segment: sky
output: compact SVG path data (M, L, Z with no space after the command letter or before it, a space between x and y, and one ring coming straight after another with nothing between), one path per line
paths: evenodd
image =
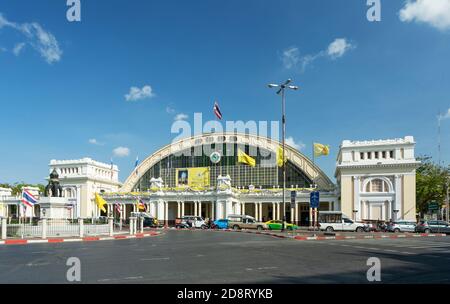
M329 177L333 179L339 146L343 140L369 140L415 136L417 155L428 155L438 159L438 116L442 126L442 160L448 165L450 155L450 0L381 0L381 21L369 22L367 15L369 7L365 0L229 0L165 1L135 0L81 0L81 22L69 22L66 13L69 8L64 0L1 0L0 9L0 183L9 182L45 183L50 159L79 159L88 157L107 163L112 159L120 170L120 180L124 181L133 170L136 157L142 160L177 137L170 129L175 120L183 120L193 124L194 113L202 113L204 122L214 119L213 104L218 101L225 121L280 121L280 97L266 85L291 78L300 90L287 92L287 141L310 158L312 141L330 145L331 155L317 159L317 163Z

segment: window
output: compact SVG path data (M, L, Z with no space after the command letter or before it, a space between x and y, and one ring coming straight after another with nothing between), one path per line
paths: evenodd
M364 154L362 151L360 154L360 159L363 160L365 159Z
M389 192L389 187L387 182L381 179L374 179L367 183L365 191L368 193L373 192L384 193Z
M368 158L367 156L368 159L372 159L372 152L368 152Z
M370 183L372 183L372 192L382 192L383 190L383 185L382 180L376 179L378 180L374 180Z
M393 159L394 157L394 151L392 150L390 151L389 152L390 158Z
M352 224L353 222L353 221L347 218L342 219L344 220L344 223Z
M386 159L386 151L382 151L382 158L385 159Z
M379 153L377 150L375 153L375 159L379 159Z

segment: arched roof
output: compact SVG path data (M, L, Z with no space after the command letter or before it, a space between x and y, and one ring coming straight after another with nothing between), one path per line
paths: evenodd
M281 144L280 142L263 136L249 134L233 133L207 133L182 139L166 146L152 154L148 157L137 167L137 175L135 169L124 183L120 191L123 192L131 192L145 173L158 162L172 154L177 153L195 146L216 143L235 143L245 145L255 146L275 152ZM308 178L315 179L317 185L322 189L330 189L334 188L334 184L323 171L308 158L296 149L286 144L286 158L303 171Z

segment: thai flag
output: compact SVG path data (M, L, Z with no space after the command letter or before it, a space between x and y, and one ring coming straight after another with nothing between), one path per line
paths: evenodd
M139 159L137 155L135 163L135 173L137 176L138 172L138 168L137 168L139 163Z
M219 120L223 119L222 118L222 114L220 110L219 106L217 102L216 101L213 108L214 112L214 113Z
M139 210L144 210L146 212L147 210L147 206L141 201L143 200L139 200L138 206Z
M28 191L27 190L23 190L22 195L22 203L26 206L32 207L37 203L37 199Z
M120 214L122 210L120 204L119 203L115 203L115 210Z

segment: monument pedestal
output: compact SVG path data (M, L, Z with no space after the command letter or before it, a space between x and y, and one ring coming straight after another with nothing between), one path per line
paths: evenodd
M68 198L54 197L44 197L39 200L41 216L46 218L53 219L68 219L72 218L71 209L67 209L70 205Z

